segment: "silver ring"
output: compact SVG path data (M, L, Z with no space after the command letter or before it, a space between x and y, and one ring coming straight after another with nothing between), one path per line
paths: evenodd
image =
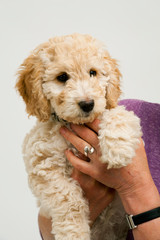
M91 147L85 146L84 149L84 154L87 158L88 156L88 154L93 154L95 150L93 147Z

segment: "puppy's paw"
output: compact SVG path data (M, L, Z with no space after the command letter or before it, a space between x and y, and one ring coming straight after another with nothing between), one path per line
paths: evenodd
M119 106L110 110L105 110L102 116L100 125L99 136L99 142L101 150L102 155L101 156L101 161L108 164L108 168L119 168L127 165L131 163L132 159L135 155L135 149L137 148L140 141L140 138L142 135L140 124L140 119L136 116L135 116L133 112L125 110L124 106Z

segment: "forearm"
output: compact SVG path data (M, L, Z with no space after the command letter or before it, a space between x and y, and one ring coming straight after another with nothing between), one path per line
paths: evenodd
M142 213L160 206L160 196L156 187L152 179L148 183L144 184L142 188L137 190L127 195L120 194L121 199L126 212L128 214L136 215ZM134 237L135 240L160 240L160 218L156 218L156 219L150 221L139 225L138 226L137 228L133 229L133 233Z
M43 240L54 240L54 237L51 233L51 219L46 218L39 214L38 219L39 229Z

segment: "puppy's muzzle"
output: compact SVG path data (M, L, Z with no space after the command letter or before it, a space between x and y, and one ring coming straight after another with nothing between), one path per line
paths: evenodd
M85 101L81 101L77 104L80 106L81 110L82 110L87 113L88 113L93 110L94 106L94 100L87 100Z

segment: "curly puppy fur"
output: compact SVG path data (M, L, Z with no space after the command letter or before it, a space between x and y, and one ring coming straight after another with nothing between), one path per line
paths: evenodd
M26 110L29 115L36 116L38 120L36 125L26 137L23 146L24 159L29 180L29 184L34 194L37 198L42 214L49 218L52 217L52 232L55 236L55 240L80 240L99 239L116 240L125 239L127 231L127 227L124 218L124 211L120 201L117 196L112 203L98 218L91 230L89 226L89 211L88 204L78 183L71 178L72 167L65 157L64 152L70 145L59 133L59 128L68 123L85 124L83 123L91 122L96 118L101 119L100 129L98 135L102 154L101 161L108 164L108 168L119 168L125 166L130 163L135 154L135 150L139 141L141 134L139 119L131 112L127 112L124 107L117 106L117 102L120 95L120 79L121 75L115 60L111 58L105 47L102 43L88 35L74 34L69 36L56 37L43 44L39 45L24 62L21 66L18 75L18 79L16 87L26 103ZM87 103L92 101L92 109L87 110L80 107L80 102Z

